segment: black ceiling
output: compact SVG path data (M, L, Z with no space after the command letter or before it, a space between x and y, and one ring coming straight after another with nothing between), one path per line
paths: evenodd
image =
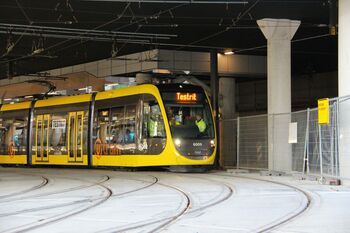
M80 29L138 33L169 34L177 36L166 39L158 39L159 35L150 39L145 43L130 43L135 39L125 37L123 42L118 35L114 39L102 41L91 38L79 38L85 35L75 33L74 39L46 37L40 29L28 29L23 36L14 33L14 30L3 29L3 34L0 34L0 78L7 78L14 75L35 73L44 70L96 60L110 57L113 40L117 41L118 55L121 55L152 48L158 48L207 51L211 48L231 48L241 54L251 54L266 55L266 48L260 46L266 45L266 41L256 24L256 20L264 18L284 18L301 20L301 25L296 34L292 46L292 69L294 74L329 71L337 69L337 36L329 36L330 12L330 0L245 0L246 4L227 4L177 3L157 3L109 1L41 0L2 0L0 4L0 24L9 24ZM44 50L32 56L34 42L36 47L42 46ZM7 53L6 48L12 43L15 47Z

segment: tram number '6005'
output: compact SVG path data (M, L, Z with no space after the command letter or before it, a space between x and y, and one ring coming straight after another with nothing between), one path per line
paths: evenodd
M201 147L202 145L202 143L200 142L193 142L192 146L193 145L195 147Z

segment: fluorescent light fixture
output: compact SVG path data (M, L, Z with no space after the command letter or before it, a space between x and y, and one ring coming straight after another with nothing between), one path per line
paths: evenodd
M171 74L171 72L169 70L165 69L153 69L152 71L153 73L162 74Z
M234 51L228 51L224 52L224 55L231 55L235 54Z
M91 86L87 86L83 88L79 88L78 91L84 91L86 93L91 93L92 89L92 87Z
M32 52L32 55L34 55L42 53L44 50L43 48L39 48L35 50Z

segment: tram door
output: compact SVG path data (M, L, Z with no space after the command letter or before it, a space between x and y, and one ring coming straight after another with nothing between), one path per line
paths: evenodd
M69 114L68 129L68 161L71 162L83 162L83 130L84 112L82 111L80 112L70 112Z
M48 157L49 149L49 135L50 121L50 117L49 113L44 115L38 115L36 119L36 143L35 141L36 147L36 160L41 162L45 162L49 161L49 155Z

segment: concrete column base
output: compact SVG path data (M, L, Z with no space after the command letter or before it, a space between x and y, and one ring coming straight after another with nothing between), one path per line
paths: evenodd
M281 171L286 172L290 172L292 168L292 160L291 147L288 143L288 139L291 107L291 40L296 32L300 24L300 21L284 19L264 19L256 21L267 40L268 46L268 112L269 116L268 123L268 147L269 170ZM275 114L287 114L285 115L273 115Z

